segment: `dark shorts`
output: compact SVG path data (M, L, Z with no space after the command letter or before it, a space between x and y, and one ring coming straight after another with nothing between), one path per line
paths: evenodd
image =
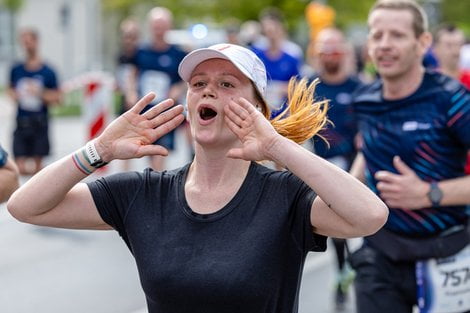
M48 132L48 116L33 116L31 117L17 117L17 127L14 132L13 137L13 153L15 157L33 157L38 156L40 157L49 155L50 150L50 146Z
M175 134L175 130L172 131L160 138L156 140L153 144L156 145L160 145L171 151L174 150ZM154 106L152 105L148 105L142 110L141 114L142 114Z

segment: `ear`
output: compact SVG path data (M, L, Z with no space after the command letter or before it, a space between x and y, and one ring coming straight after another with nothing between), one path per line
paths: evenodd
M418 40L420 48L420 54L423 56L428 51L432 44L432 36L430 32L424 32L419 36Z

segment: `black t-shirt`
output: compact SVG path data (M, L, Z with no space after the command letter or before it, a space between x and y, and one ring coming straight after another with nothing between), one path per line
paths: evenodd
M243 183L238 192L228 204L215 213L202 215L192 211L185 199L184 186L189 165L177 170L159 173L148 169L142 173L134 172L116 174L88 184L97 207L104 221L117 230L135 257L142 286L146 295L149 313L208 312L247 312L297 312L299 287L304 260L308 251L325 251L327 238L314 233L310 221L310 208L316 195L305 183L291 173L275 171L253 162Z

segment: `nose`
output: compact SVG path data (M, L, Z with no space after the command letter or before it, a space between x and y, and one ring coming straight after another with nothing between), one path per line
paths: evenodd
M210 83L206 85L203 91L203 97L216 98L216 92L212 85Z
M380 49L389 49L391 45L391 39L389 34L384 34L380 39L378 45Z

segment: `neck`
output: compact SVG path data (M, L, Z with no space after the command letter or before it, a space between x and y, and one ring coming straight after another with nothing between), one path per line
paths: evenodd
M276 57L281 53L282 49L281 50L282 42L283 41L271 39L268 41L270 42L270 46L268 50L268 54Z
M226 158L227 150L209 151L202 149L196 145L196 155L189 170L187 182L191 183L196 183L201 189L214 190L219 187L234 184L238 184L240 179L244 179L250 165L250 162L245 160ZM244 173L244 175L240 175L240 173Z
M27 69L33 70L37 69L42 66L42 62L38 55L34 54L30 54L32 55L28 55L25 62L25 65Z
M320 80L328 84L340 84L344 82L347 78L347 76L345 72L340 70L335 73L329 73L325 71L320 73Z
M157 50L163 50L167 49L169 45L168 44L163 38L157 37L153 39L152 46L152 47Z
M455 79L459 80L460 72L458 68L452 68L446 67L448 68L442 67L441 69L441 73L442 73Z
M422 81L424 74L424 68L420 65L416 66L406 73L406 76L402 76L383 78L383 97L388 100L396 100L404 98L410 95L416 91L419 87Z

